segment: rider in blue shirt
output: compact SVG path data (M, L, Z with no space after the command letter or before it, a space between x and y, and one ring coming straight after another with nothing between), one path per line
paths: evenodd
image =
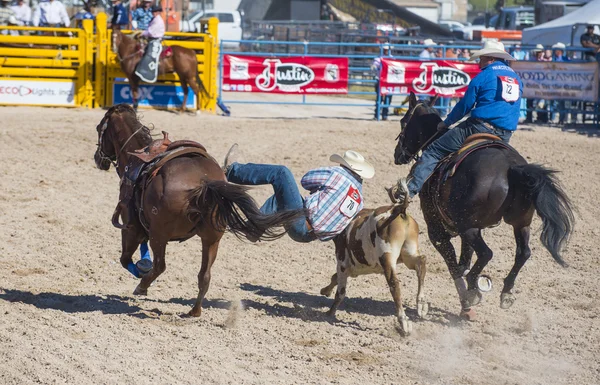
M478 133L488 133L500 137L503 141L508 143L512 134L517 128L520 111L520 104L523 87L521 79L513 69L508 66L507 61L516 60L505 51L502 43L494 41L487 41L482 49L473 53L472 59L479 59L479 66L481 71L470 83L463 98L459 101L444 121L440 122L438 126L438 131L442 131L460 120L470 112L470 117L456 127L448 131L426 148L421 156L408 179L408 192L399 192L412 198L419 193L423 185L433 172L437 164L441 159L460 148L468 136Z

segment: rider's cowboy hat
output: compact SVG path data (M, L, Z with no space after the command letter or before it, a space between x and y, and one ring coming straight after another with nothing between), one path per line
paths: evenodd
M368 162L365 159L360 153L350 150L348 150L341 156L337 154L330 155L330 161L337 163L351 170L357 174L364 179L368 179L373 177L375 172L373 166Z
M557 44L552 45L552 49L563 50L563 52L566 48L565 44L561 42L555 43Z
M152 5L151 11L152 13L157 12L163 12L163 9L161 5L154 5L153 7Z
M436 46L437 44L431 39L425 39L423 43L424 46Z
M471 60L473 60L484 56L496 58L504 60L516 60L515 58L506 52L504 48L504 44L497 41L489 40L484 43L483 48L479 50L474 51L471 56Z

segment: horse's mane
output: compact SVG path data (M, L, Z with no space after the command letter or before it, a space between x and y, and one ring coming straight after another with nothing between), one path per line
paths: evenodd
M130 105L123 103L112 106L108 109L103 120L101 124L105 121L114 116L114 115L118 115L127 126L131 127L132 130L136 130L141 129L138 135L142 135L148 141L152 141L151 133L151 129L149 128L141 122L135 110Z

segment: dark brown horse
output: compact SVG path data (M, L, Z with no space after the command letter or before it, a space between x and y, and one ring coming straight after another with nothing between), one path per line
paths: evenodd
M167 243L175 240L182 241L197 235L202 239L202 263L198 278L199 293L195 305L188 315L200 317L202 301L209 287L211 276L211 267L216 258L219 242L226 228L237 236L252 239L272 240L282 236L286 231L276 231L273 227L286 226L305 214L299 211L289 211L271 215L262 214L244 187L228 183L222 169L213 158L208 156L178 157L165 163L145 187L141 200L141 207L148 229L147 233L137 215L131 218L131 211L124 210L121 214L124 222L130 226L122 230L122 248L121 263L125 269L132 263L132 256L142 242L149 239L154 258L153 269L143 276L133 294L145 295L149 286L166 269L165 254ZM129 105L121 104L110 108L98 126L98 145L94 158L97 168L108 171L112 162L121 178L134 159L129 153L147 146L152 140L149 129L139 122L134 111Z
M196 112L199 110L201 101L200 98L200 92L205 97L209 96L199 76L197 68L198 63L195 51L176 45L172 45L172 56L168 57L160 57L158 75L175 72L179 77L184 94L184 99L180 111L185 112L189 90L188 85L191 87L196 96L197 103ZM119 30L112 30L112 50L116 53L121 69L128 78L131 89L131 93L133 101L133 107L137 110L139 99L139 85L141 80L135 73L136 67L143 55L143 50L139 42L132 38L124 34Z
M512 291L517 275L531 254L529 246L530 226L535 211L542 218L541 242L560 265L566 266L560 254L561 248L572 232L574 219L570 201L555 177L555 172L540 165L530 164L514 149L497 147L487 147L473 152L460 165L453 176L446 180L438 189L440 173L436 172L428 179L419 195L422 209L431 242L443 257L455 282L462 306L462 316L473 319L474 313L470 307L479 303L482 298L477 283L482 271L493 256L493 252L484 241L481 230L498 224L502 219L513 227L516 244L515 264L504 281L500 306L507 309L516 301ZM435 102L419 102L412 93L409 98L409 112L401 119L402 128L394 155L396 164L406 164L432 141L444 132L437 132L437 125L441 120L436 110L432 107ZM450 240L454 235L461 235L461 250L460 263L456 258L455 250ZM477 261L471 266L473 251L477 254ZM466 274L467 288L462 278Z

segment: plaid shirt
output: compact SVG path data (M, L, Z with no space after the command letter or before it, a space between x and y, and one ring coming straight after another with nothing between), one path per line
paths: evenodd
M304 206L309 211L308 219L316 236L323 241L329 240L342 232L348 225L357 213L363 208L362 189L362 183L347 170L342 167L323 167L312 170L302 177L301 185L312 194L305 199ZM350 202L352 207L351 214L342 207L345 202ZM358 205L352 204L348 197L354 193L359 195L353 199Z
M153 16L151 11L149 7L147 10L142 7L135 9L132 15L132 21L136 21L137 25L136 29L141 30L147 30L150 23L153 17Z

